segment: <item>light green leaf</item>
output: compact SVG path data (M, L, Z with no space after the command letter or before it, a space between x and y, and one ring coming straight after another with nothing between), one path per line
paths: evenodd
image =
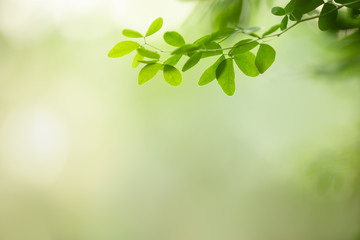
M136 42L130 41L124 41L117 44L109 51L108 56L108 57L112 58L116 58L124 56L132 52L140 46L141 45Z
M212 35L206 35L198 39L193 43L196 45L203 45L208 43L212 41L213 40Z
M233 96L235 92L235 74L233 64L233 60L230 58L227 59L222 61L217 68L216 73L216 75L218 83L224 92L226 94L229 96Z
M178 55L175 55L167 59L164 64L169 65L175 66L179 61L180 60L182 56L181 54L176 54Z
M275 32L280 28L281 24L277 24L273 26L262 35L262 37L269 35Z
M188 70L193 67L200 61L202 54L201 52L198 52L196 53L190 57L184 65L182 69L183 73L184 72Z
M224 55L222 55L215 63L205 70L200 79L198 83L199 86L203 86L211 82L216 79L216 71L220 63L225 59Z
M280 16L286 15L285 14L285 10L283 8L279 7L273 7L271 11L273 15Z
M138 53L137 53L134 58L132 64L132 68L136 68L140 63L139 61L143 60L144 58L144 56L143 56Z
M270 46L266 44L260 44L260 46L256 56L255 63L260 73L263 73L274 63L276 55L276 51Z
M166 32L163 37L165 42L172 46L176 47L180 47L184 45L185 45L185 41L183 37L177 32L173 31L168 31L170 32Z
M334 4L330 3L325 3L323 6L322 11L321 11L318 23L318 26L321 31L325 31L329 30L335 26L336 26L336 22L338 13L337 7Z
M287 28L289 19L287 15L282 19L280 26L280 30L284 31L286 28Z
M156 63L160 60L138 60L138 62L148 64L152 63Z
M209 51L202 51L202 55L201 58L205 58L222 54L223 53L222 48L218 43L214 42L211 42L206 44L205 43L204 48L207 50L211 50Z
M200 46L193 44L187 44L183 46L176 49L171 53L172 55L181 54L189 53L194 51L200 48Z
M170 85L174 86L178 86L181 84L182 80L182 76L179 70L173 66L169 65L164 65L163 74L165 81L169 83Z
M251 40L253 39L244 39L246 40L242 40L235 44L231 50L229 51L229 55L232 56L236 56L234 55L241 54L247 52L251 50L260 44L256 41ZM252 41L254 42L251 42Z
M251 52L245 52L247 53L240 54L235 56L234 58L235 62L240 70L247 76L251 77L255 77L259 75L259 72L255 64L255 55Z
M249 28L243 29L243 33L246 34L250 35L251 34L260 30L262 29L259 27L251 27Z
M145 36L147 37L151 35L152 35L157 32L162 28L163 24L163 19L161 18L157 18L157 19L153 21L148 30Z
M162 67L162 64L156 63L150 63L143 67L140 72L138 78L138 84L141 85L145 83L155 77L158 72L159 72Z
M123 35L129 38L143 38L143 35L140 33L136 31L129 29L124 29L122 32Z
M143 48L145 47L141 47L137 49L138 53L143 56L149 58L155 59L159 59L160 57L160 55L156 52Z

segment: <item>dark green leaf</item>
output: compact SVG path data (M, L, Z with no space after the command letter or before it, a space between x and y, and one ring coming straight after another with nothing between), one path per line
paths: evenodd
M178 33L174 31L169 31L171 32L166 32L163 37L165 41L165 42L172 46L176 47L180 47L184 45L185 45L185 41L183 37Z
M205 49L210 51L203 51L202 54L202 58L204 58L219 55L223 53L222 48L218 43L214 42L210 42L205 45Z
M264 73L273 63L275 61L276 53L274 49L270 46L266 44L260 44L260 46L256 56L255 63L260 73Z
M353 0L336 0L334 1L340 4L345 4L347 7L355 9L359 9L360 7L360 2L357 2Z
M300 20L303 14L309 13L310 12L318 7L324 3L324 1L322 0L297 0L295 3L294 9L293 12L292 11L294 17L298 20Z
M141 47L137 49L138 53L143 56L149 58L155 59L159 59L160 57L160 55L156 52L143 48L145 47Z
M262 35L262 37L269 35L275 32L280 28L281 24L277 24L273 26Z
M245 52L247 53L240 54L235 56L234 58L235 62L241 71L246 75L250 77L255 77L259 75L259 72L256 65L255 64L255 55L251 52Z
M335 25L336 27L336 21L338 13L337 7L333 4L331 3L328 3L324 4L321 12L320 15L318 23L318 26L321 31L326 31L333 28Z
M182 80L182 76L179 70L176 68L170 65L165 65L163 70L163 74L165 81L169 83L170 85L174 86L178 86L181 84Z
M295 7L295 4L297 0L291 0L286 6L284 9L286 14L289 14L293 12Z
M112 58L116 58L124 56L132 52L140 46L141 45L136 42L130 41L124 41L117 44L112 48L108 54L108 57Z
M287 15L282 19L280 26L280 30L284 31L287 27L288 25L288 21L289 19Z
M203 86L211 82L216 79L216 71L220 63L225 59L224 55L222 55L215 63L205 70L200 79L198 83L201 86Z
M271 11L273 15L280 16L286 15L285 14L285 10L283 8L279 7L273 7Z
M162 64L156 63L150 63L143 67L140 72L138 78L138 84L141 85L145 83L156 76L156 75L160 70L162 68Z
M153 21L148 30L145 36L146 36L146 37L151 35L159 31L162 27L163 23L163 19L161 18L157 18L157 19Z
M175 55L167 59L164 64L169 65L175 66L179 61L181 59L182 55L180 54L176 55Z
M136 31L129 29L124 29L122 32L123 35L129 38L143 38L143 35L140 33Z
M195 53L192 57L191 56L188 60L184 65L182 69L183 73L184 72L188 70L193 67L200 61L202 53L200 52Z
M260 44L256 41L251 40L253 39L244 39L246 40L242 40L235 44L229 52L230 57L231 56L234 56L238 54L241 54L247 52L251 50Z
M235 74L234 70L233 61L231 58L229 58L222 61L217 68L216 73L216 77L218 82L220 86L224 92L226 94L229 96L233 96L235 92Z
M174 55L179 54L183 54L191 52L196 50L200 48L200 46L193 44L187 44L174 50L171 54Z
M144 57L138 53L137 53L134 58L132 64L132 68L136 68L140 63L139 61L142 61Z

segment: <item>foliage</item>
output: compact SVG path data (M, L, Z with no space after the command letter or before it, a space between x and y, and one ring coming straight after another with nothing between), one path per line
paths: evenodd
M202 59L210 57L217 57L216 61L204 71L198 83L201 87L216 79L223 92L231 97L235 92L235 79L234 60L240 72L249 77L255 77L266 72L275 61L276 53L275 49L269 45L264 43L264 39L278 37L299 24L307 21L318 20L318 28L322 31L340 31L344 29L354 29L354 35L359 34L360 22L360 0L353 1L349 0L338 0L325 2L321 0L292 0L284 7L277 6L272 8L271 13L282 18L280 22L259 34L261 28L257 27L244 28L237 25L223 27L219 30L200 38L192 43L186 43L182 35L175 31L169 31L164 34L164 41L176 49L170 50L162 50L152 45L147 42L148 37L159 31L163 24L163 19L159 18L152 22L145 35L133 30L127 29L123 30L123 35L128 38L143 39L143 44L133 41L125 41L118 43L107 55L112 58L122 57L136 50L137 52L131 67L135 68L140 64L145 64L139 74L139 85L143 84L155 77L159 71L163 71L164 78L171 86L179 86L182 81L181 73L176 66L182 57L188 58L181 68L183 72L187 71L197 65ZM224 47L220 45L231 36L246 36L232 46ZM341 9L346 9L349 14L345 20L339 17ZM239 12L239 6L233 6L234 11ZM321 13L317 11L321 8ZM236 21L226 21L232 23Z

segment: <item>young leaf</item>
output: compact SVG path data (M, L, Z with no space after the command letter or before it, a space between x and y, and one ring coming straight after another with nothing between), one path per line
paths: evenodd
M163 74L165 81L169 83L170 85L174 86L178 86L181 84L182 80L182 76L179 70L176 68L170 65L164 65Z
M109 51L108 56L108 57L112 58L116 58L124 56L132 52L140 46L141 45L136 42L130 41L124 41L117 44Z
M260 46L256 56L255 63L258 69L261 74L265 72L273 63L275 61L276 53L274 49L270 46L266 44L260 44Z
M262 35L262 37L269 35L275 32L280 28L281 24L277 24L273 26Z
M175 66L179 61L181 59L182 55L180 54L176 55L175 55L167 59L164 64L169 65Z
M203 86L211 82L216 79L216 71L220 63L225 60L225 58L223 54L215 63L205 70L203 74L202 74L198 83L199 86Z
M285 10L283 8L279 7L273 7L271 11L273 15L280 16L286 15L285 14Z
M230 58L227 59L222 61L217 68L216 72L216 76L218 83L224 92L226 94L229 96L233 96L235 92L235 74L233 64L233 60Z
M318 26L321 31L326 31L332 28L336 25L336 21L338 13L337 7L334 4L330 3L325 3L323 6L322 11L321 11L318 23Z
M205 58L222 54L223 53L222 48L218 43L214 42L211 42L204 45L204 46L206 50L211 50L209 51L203 51L202 54L201 58Z
M255 55L251 52L245 52L247 53L240 54L235 56L234 58L235 62L240 70L247 76L251 77L255 77L259 75L259 72L255 64Z
M174 55L179 54L183 54L187 53L192 52L200 48L200 46L193 44L187 44L174 50L171 54Z
M213 40L212 35L206 35L198 39L193 43L196 45L203 45L208 43L212 41Z
M288 24L288 21L289 19L287 15L282 19L280 26L280 30L283 31L287 28Z
M185 41L183 37L178 33L174 31L169 31L171 32L166 32L163 37L165 41L165 42L172 46L176 47L180 47L184 45L185 45Z
M134 58L132 64L132 68L136 68L140 63L139 61L142 61L144 58L144 56L143 56L138 53L137 53Z
M155 59L159 59L160 57L160 55L156 52L143 48L145 47L141 47L137 49L138 53L143 56L149 58Z
M242 40L235 44L229 52L230 57L231 56L234 56L238 54L241 54L247 52L251 50L260 44L256 41L252 42L249 42L254 40L250 39L244 39L246 40Z
M138 84L141 85L145 83L155 77L155 76L159 71L162 67L162 64L156 63L150 63L143 67L140 72L138 78Z
M153 21L148 30L145 36L147 37L154 34L155 33L159 31L162 27L163 23L163 19L161 18L157 18L157 19Z
M140 33L136 31L129 29L124 29L122 32L123 35L129 38L143 38L143 35Z
M182 69L183 73L184 72L188 70L193 67L200 61L202 54L201 52L198 52L191 56L184 65Z

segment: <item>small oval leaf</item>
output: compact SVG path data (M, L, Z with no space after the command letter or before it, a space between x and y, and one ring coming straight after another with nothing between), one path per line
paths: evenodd
M260 44L258 42L251 39L244 39L246 40L242 40L235 44L229 52L230 57L231 56L234 56L238 54L241 54L247 52L251 50Z
M181 59L182 55L180 54L176 55L175 55L167 59L164 64L169 65L175 66L179 61Z
M260 73L264 73L274 62L275 61L276 53L274 49L270 46L266 44L260 44L260 46L256 56L255 63Z
M236 64L241 71L247 76L251 77L255 77L259 75L259 72L255 64L255 55L251 52L245 52L247 53L240 54L235 56L234 59Z
M171 53L172 55L181 54L189 53L194 51L200 48L200 46L193 44L187 44L183 46L176 49Z
M281 24L277 24L273 26L262 35L262 37L269 35L275 32L280 28Z
M143 67L140 72L138 78L138 84L141 85L145 83L155 77L158 72L159 72L162 67L162 64L156 63L150 63Z
M129 29L124 29L122 32L123 35L129 38L143 38L143 35L140 33L136 31Z
M170 32L166 32L163 37L165 42L170 45L176 47L180 47L184 45L185 45L185 41L183 37L177 32L173 31L168 31Z
M225 58L223 54L215 63L205 70L203 74L202 74L198 83L199 86L203 86L210 83L211 82L216 79L216 71L220 63L225 60Z
M196 53L190 57L184 65L182 69L183 73L184 72L188 70L193 67L200 61L202 54L201 52L198 52Z
M108 56L108 57L112 58L116 58L124 56L132 52L137 49L140 45L139 43L131 41L124 41L117 44L109 51Z
M235 92L235 74L233 64L233 60L230 58L227 59L222 61L217 68L216 73L216 75L218 83L224 92L226 94L229 96L233 96Z
M160 55L156 52L143 48L145 47L141 47L137 49L138 53L143 56L148 58L155 59L159 59L160 57Z
M148 30L145 36L147 37L151 35L152 35L157 32L162 28L163 24L163 19L160 17L153 21Z
M285 10L281 7L273 7L271 11L273 15L280 16L286 15L285 14Z
M287 28L289 19L287 15L282 19L280 26L280 30L283 31Z
M173 66L169 65L164 65L163 74L165 81L169 83L170 85L174 86L178 86L181 84L182 80L182 76L179 70Z

